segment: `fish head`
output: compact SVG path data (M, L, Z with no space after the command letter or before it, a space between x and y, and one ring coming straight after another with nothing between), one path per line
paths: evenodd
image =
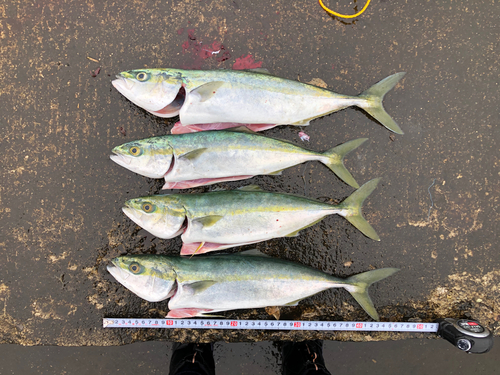
M156 302L164 300L175 294L176 290L176 274L170 262L165 258L153 257L149 255L131 255L129 256L121 256L113 259L111 264L107 265L107 269L116 280L128 289L138 296L150 302Z
M177 115L182 103L174 104L183 84L182 76L179 71L167 69L139 69L121 72L116 79L112 81L113 86L123 95L135 104L152 113L159 112L164 114L157 114L163 117L173 117ZM168 107L172 104L173 108ZM178 98L179 101L184 98Z
M175 237L183 232L185 228L184 223L186 216L186 210L180 201L179 196L175 194L169 195L159 195L132 199L127 201L122 209L123 211L130 219L150 233L160 238L167 239Z
M154 178L163 178L168 171L173 161L173 149L169 144L160 137L145 139L126 143L116 147L112 151L114 155L110 156L111 160L124 167L134 172L147 177Z

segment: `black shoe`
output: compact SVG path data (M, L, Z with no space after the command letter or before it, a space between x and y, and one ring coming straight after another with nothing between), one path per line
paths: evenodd
M320 340L312 340L314 341L292 342L285 342L282 347L282 375L331 375L329 371L326 368L322 352L323 342Z
M188 344L175 343L173 347L173 352L170 364L170 375L215 375L215 364L213 356L213 344L206 344L186 343Z

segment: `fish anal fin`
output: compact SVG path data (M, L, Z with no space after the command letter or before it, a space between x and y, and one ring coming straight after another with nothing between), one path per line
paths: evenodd
M183 154L179 155L179 158L183 158L189 160L194 160L206 151L209 149L205 148L201 148L199 149L193 150Z
M323 220L323 217L319 219L291 233L285 236L286 237L296 237L298 236L300 231L312 226L318 223Z
M196 93L201 96L200 97L200 102L204 102L208 100L216 93L219 88L225 84L225 82L221 81L215 81L213 82L209 82L198 87L191 92Z
M298 299L298 300L293 301L285 304L281 306L297 306L298 304L302 299Z
M298 230L291 233L285 236L288 237L297 237L299 236L299 232L303 229L302 228Z
M282 173L286 168L279 170L269 173L267 174L270 175L281 175Z
M298 126L308 126L310 124L310 120L312 119L304 119L306 120L301 120L294 123L289 124L291 125Z

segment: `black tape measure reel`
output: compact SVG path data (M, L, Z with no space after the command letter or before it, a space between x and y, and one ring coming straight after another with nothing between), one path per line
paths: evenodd
M458 348L468 353L473 353L477 354L486 353L491 350L493 343L493 334L486 328L476 321L467 319L462 319L458 320L450 318L436 320L439 325L437 334L451 343Z

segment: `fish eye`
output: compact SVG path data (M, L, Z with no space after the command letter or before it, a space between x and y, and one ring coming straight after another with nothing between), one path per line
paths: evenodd
M154 204L147 202L142 205L143 212L150 213L155 211L156 207Z
M136 78L137 80L142 82L143 81L147 80L148 78L148 74L144 72L139 72L138 74L137 72Z
M140 156L142 153L142 149L140 147L136 146L132 146L131 148L130 146L129 153L133 156Z
M136 274L140 272L141 271L141 267L138 263L134 262L129 265L129 269L132 273Z

